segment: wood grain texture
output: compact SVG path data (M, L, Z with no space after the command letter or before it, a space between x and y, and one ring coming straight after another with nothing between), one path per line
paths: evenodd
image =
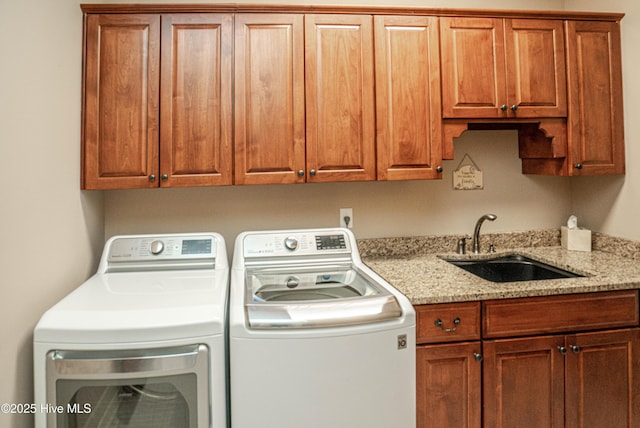
M228 14L171 14L162 16L162 51L161 66L162 71L161 94L161 186L173 187L232 184L232 73L231 69L232 45L232 16Z
M438 21L436 17L378 16L374 17L375 47L377 145L377 180L439 179L442 174L436 170L442 163L442 130L440 94L440 67Z

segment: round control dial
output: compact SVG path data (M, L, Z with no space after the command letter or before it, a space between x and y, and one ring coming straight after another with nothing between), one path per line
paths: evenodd
M150 252L154 255L158 255L163 252L163 251L165 247L163 241L159 240L155 240L151 242L150 247Z
M298 245L298 240L294 237L287 237L284 242L284 244L287 249L292 251L297 249Z

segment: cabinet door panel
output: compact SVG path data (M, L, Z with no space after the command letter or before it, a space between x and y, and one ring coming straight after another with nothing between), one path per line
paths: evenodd
M554 337L549 336L526 339L483 341L484 366L483 371L484 426L498 428L516 427L521 428L562 428L564 423L564 357L557 348L564 345L563 337Z
M640 368L640 328L607 332L587 333L567 337L567 347L569 351L567 358L567 428L607 428L611 427L630 428L640 428L640 376L638 372Z
M566 82L563 22L554 20L507 19L505 23L506 49L506 57L509 107L517 106L517 110L512 110L513 115L519 117L563 117L567 116L566 91Z
M441 26L442 92L443 118L451 118L506 117L506 112L501 110L500 106L506 103L505 61L503 20L496 18L467 18L443 17L439 19Z
M302 15L268 15L238 14L235 21L235 184L294 183L304 181L304 174L299 177L298 172L305 170L304 80L304 32Z
M342 181L375 179L375 130L373 54L373 25L371 16L347 15L305 15L305 58L307 109L307 166L309 170L308 181Z
M376 16L374 23L375 39L376 81L377 159L377 176L379 180L431 179L442 177L435 167L441 166L442 156L438 26L436 17L410 17Z
M481 363L475 360L474 354L480 354L480 343L476 342L445 345L417 346L417 428L479 428L481 424Z
M569 119L568 134L570 151L569 155L570 175L621 174L625 173L624 134L622 88L620 34L619 24L611 22L567 21L568 92L569 96Z
M232 184L231 113L231 58L232 16L227 14L175 14L162 16L162 44L161 123L161 186L184 186Z
M157 187L157 180L151 181L148 176L158 176L158 132L159 110L158 105L160 37L160 17L156 15L88 15L86 23L86 36L83 148L83 189L102 189L148 187Z

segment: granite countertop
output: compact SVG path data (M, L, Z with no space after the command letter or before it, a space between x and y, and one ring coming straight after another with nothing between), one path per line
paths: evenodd
M632 257L618 255L620 251L615 253L596 249L590 252L564 250L560 245L547 245L557 243L553 231L550 239L525 240L526 246L508 246L509 242L519 244L523 243L522 239L501 241L500 250L493 253L460 255L436 245L425 249L425 239L417 246L422 248L416 251L415 240L393 241L409 251L403 252L386 248L381 251L377 241L366 242L362 259L369 267L408 297L413 305L555 295L640 288L640 261ZM468 272L442 259L468 259L493 257L513 253L517 253L584 276L585 277L498 283L487 281Z

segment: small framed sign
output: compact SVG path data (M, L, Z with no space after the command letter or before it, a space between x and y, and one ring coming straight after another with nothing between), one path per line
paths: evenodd
M483 173L468 154L465 155L456 169L453 173L453 186L454 190L476 190L483 189Z

